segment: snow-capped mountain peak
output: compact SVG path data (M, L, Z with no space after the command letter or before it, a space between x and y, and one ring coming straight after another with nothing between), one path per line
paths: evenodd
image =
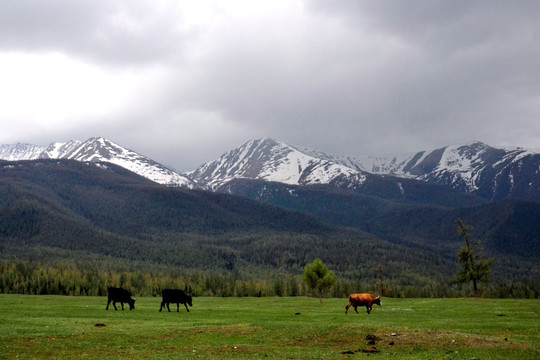
M79 161L92 162L98 161L109 162L125 168L157 183L172 186L178 186L190 188L197 188L196 184L186 177L134 151L127 149L112 141L101 137L93 137L82 143L64 155L65 158Z
M175 171L131 150L125 148L111 141L101 137L94 137L82 142L75 139L65 143L52 143L46 148L27 144L4 145L0 149L0 159L16 161L20 160L45 159L67 159L85 162L106 162L116 164L153 181L160 184L190 188L197 188L198 186L191 180Z
M315 157L285 143L269 138L264 138L256 140L252 140L239 147L224 154L218 159L207 163L187 174L193 179L200 183L215 189L233 179L239 178L258 179L296 185L326 184L341 175L347 176L358 175L358 172L346 166L327 160Z

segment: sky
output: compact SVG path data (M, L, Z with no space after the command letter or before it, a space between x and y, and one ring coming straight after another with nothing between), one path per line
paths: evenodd
M180 171L189 171L250 140L269 137L300 147L307 147L333 154L356 156L407 153L478 141L494 146L516 146L539 150L540 144L540 1L502 1L272 0L268 1L238 0L127 0L4 0L0 4L0 144L27 143L42 145L101 136Z

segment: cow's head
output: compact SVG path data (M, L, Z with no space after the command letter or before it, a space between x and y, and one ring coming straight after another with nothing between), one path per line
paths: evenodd
M381 306L382 306L382 301L380 297L376 297L373 301L373 303L378 305Z
M188 295L187 294L187 298L186 300L188 301L186 301L189 306L192 306L192 296Z
M130 299L128 302L130 307L130 310L134 310L135 308L134 303L135 305L135 301L134 299Z

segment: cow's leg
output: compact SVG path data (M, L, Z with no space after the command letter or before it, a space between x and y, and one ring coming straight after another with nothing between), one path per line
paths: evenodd
M166 303L168 311L169 312L171 312L170 307L170 303Z
M366 305L367 313L370 314L370 313L372 309L373 308L369 305Z
M185 309L186 307L187 312L191 312L190 311L188 307L187 303L184 303Z
M348 313L348 309L349 309L351 305L350 301L346 306L345 308L346 310L346 315Z
M124 311L124 302L119 302L121 303L122 311Z
M354 309L357 314L358 314L357 306L355 304Z
M108 299L107 306L106 305L106 309L107 311L109 307L109 303L110 304L112 300L110 299Z
M165 307L165 304L162 300L161 305L159 311L160 312L161 312L163 307Z
M176 303L177 305L177 312L179 312L179 307L180 303Z
M118 310L116 306L116 301L113 300L113 306L116 312Z

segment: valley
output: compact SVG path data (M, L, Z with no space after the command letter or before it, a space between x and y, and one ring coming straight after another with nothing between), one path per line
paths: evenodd
M0 162L0 245L4 276L9 273L16 277L2 283L4 293L20 288L27 293L46 291L35 284L41 273L53 274L62 269L80 279L95 273L100 281L78 292L100 294L109 280L107 272L124 275L115 285L151 273L151 281L164 285L171 273L180 274L194 280L185 286L201 288L200 295L219 294L240 295L250 282L260 282L247 292L252 295L304 294L300 278L304 266L316 258L322 258L342 281L333 295L342 296L354 287L377 291L375 267L383 266L385 281L394 296L466 296L469 288L452 284L458 266L456 255L463 244L456 231L455 222L458 218L474 228L473 236L481 242L487 255L496 259L491 283L484 286L486 297L538 297L540 293L540 235L537 220L540 216L540 205L536 200L538 176L533 170L539 155L520 150L496 150L477 143L467 149L458 147L410 158L397 167L377 166L378 174L365 171L362 166L318 152L298 149L267 138L251 142L183 176L182 184L156 181L155 172L166 167L103 138L92 138L87 141L52 145L45 149L27 145L3 146L0 155L11 158ZM484 197L480 179L489 185L481 168L501 185L506 172L515 185L507 191L496 190L503 198L497 201L492 193ZM461 179L475 179L473 192L453 181L460 173L475 174ZM149 295L157 290L133 284L134 292ZM218 280L209 293L203 285L211 276ZM451 160L453 169L441 170L441 159ZM421 168L423 176L410 176ZM503 164L503 172L493 173ZM27 273L15 269L28 268Z

